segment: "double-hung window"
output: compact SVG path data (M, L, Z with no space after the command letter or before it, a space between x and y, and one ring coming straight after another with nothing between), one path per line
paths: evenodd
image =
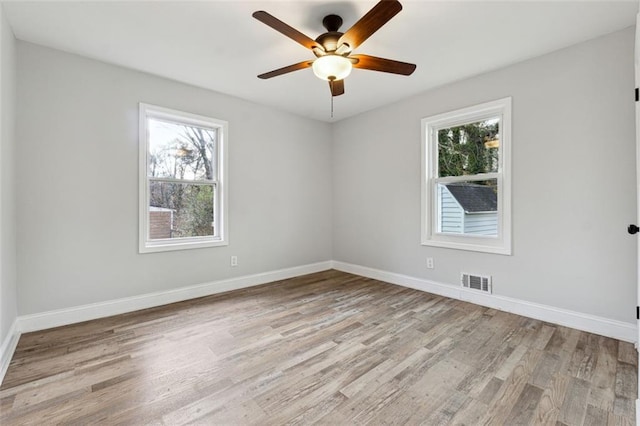
M433 246L511 255L511 184L510 180L511 112L511 98L498 100L422 119L423 150L422 213L422 244Z
M226 149L228 126L225 121L140 103L140 162L139 249L141 253L228 245L227 220L227 185Z

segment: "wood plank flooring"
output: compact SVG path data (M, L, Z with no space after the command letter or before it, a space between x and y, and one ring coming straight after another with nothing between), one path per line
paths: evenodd
M632 344L335 271L327 271L281 282L54 329L22 335L0 391L0 425L97 424L213 424L264 425L297 424L355 425L359 424L492 425L635 425L634 403L637 396L637 353Z

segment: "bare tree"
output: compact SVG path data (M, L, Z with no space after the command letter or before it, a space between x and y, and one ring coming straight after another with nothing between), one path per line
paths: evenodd
M172 141L150 154L150 172L153 177L192 181L213 181L214 171L213 163L217 132L196 127L182 126L179 135ZM213 231L212 225L213 217L213 188L211 184L180 183L152 181L150 192L150 205L172 209L174 213L174 224L173 235L179 237L210 235Z

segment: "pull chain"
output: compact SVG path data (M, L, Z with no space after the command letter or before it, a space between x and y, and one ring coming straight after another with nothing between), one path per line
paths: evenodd
M333 118L334 114L334 105L333 103L334 97L335 96L331 95L331 118Z
M333 102L334 94L333 96L334 90L334 84L335 78L331 78L330 76L329 82L331 94L330 108L331 110L331 118L333 118L334 108Z

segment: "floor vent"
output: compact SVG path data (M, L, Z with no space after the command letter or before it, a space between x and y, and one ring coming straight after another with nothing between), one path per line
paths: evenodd
M483 276L470 274L466 273L461 273L461 282L463 287L472 289L492 294L491 283L491 276Z

